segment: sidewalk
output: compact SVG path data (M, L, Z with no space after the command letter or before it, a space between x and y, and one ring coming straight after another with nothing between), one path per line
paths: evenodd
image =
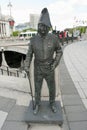
M28 103L31 99L25 89L25 93L21 92L23 91L9 90L3 89L3 87L0 87L0 130L42 130L40 129L45 130L43 129L50 130L87 130L87 90L86 86L87 82L87 57L86 59L87 53L87 41L81 41L69 45L65 47L64 51L63 56L60 63L59 70L60 88L61 92L63 106L62 106L64 122L62 128L57 125L47 124L33 124L30 126L25 123L24 118L24 112L25 114L28 108L29 107L24 104L28 104ZM19 104L19 100L22 104L23 101L23 104L21 105ZM8 97L6 96L4 95L7 95L8 92ZM11 98L9 98L10 95Z
M62 96L63 104L64 111L68 125L69 130L87 130L87 87L86 89L87 83L87 49L87 41L80 41L82 42L77 42L72 44L68 46L64 49L63 58L60 65L60 87Z

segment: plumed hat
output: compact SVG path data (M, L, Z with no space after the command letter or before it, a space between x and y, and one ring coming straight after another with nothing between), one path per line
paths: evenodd
M50 20L49 14L47 8L44 8L41 12L40 18L38 24L41 23L49 27L52 27Z

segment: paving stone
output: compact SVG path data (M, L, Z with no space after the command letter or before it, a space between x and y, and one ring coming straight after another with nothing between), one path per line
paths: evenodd
M87 111L87 99L82 99L84 105Z
M71 121L77 122L75 121L87 121L87 111L83 112L85 111L81 112L77 112L69 113L67 115L68 121L72 122Z
M87 111L87 108L86 110L85 106L81 105L77 105L73 106L69 105L71 106L66 106L64 107L66 112L66 114L76 112L82 112Z
M87 121L81 121L83 122L79 121L81 122L70 122L70 130L87 130Z
M24 121L25 123L25 116L28 109L29 108L25 106L21 106L15 105L13 109L9 112L9 114L7 118L7 121L21 121L19 122Z
M0 111L0 130L1 130L1 126L2 127L5 120L6 120L8 113L6 112Z
M3 126L1 130L27 130L28 129L28 125L26 123L22 122L16 122L10 121L6 121Z
M78 88L77 89L77 90L81 98L81 99L85 99L86 97L86 96L82 89L80 87Z
M60 82L67 82L65 81L69 82L70 80L70 78L60 78Z
M16 102L16 100L3 97L0 97L0 110L7 112L9 112L15 104Z
M7 105L10 99L8 98L7 98L0 96L0 109L6 105Z
M79 82L81 88L87 88L87 81L83 81L85 82ZM86 75L87 75L87 74L86 73Z
M4 106L3 106L2 110L9 113L12 108L13 108L16 103L16 101L14 100L9 100L8 104Z
M63 112L63 117L64 121L62 126L62 130L69 130L68 122L67 121L66 116Z
M77 89L76 91L75 87L72 87L72 88L69 86L62 88L60 86L61 92L63 95L66 94L64 95L69 94L77 94Z
M84 105L83 104L79 96L80 95L76 95L74 94L72 95L62 95L63 103L65 105L82 105L80 104Z
M62 78L63 80L67 80L71 78L69 74L67 73L63 73Z
M87 99L87 88L83 88L85 89L82 89L84 94L85 94L85 95ZM86 83L86 85L87 85L87 84Z
M75 88L74 84L70 79L67 83L67 81L63 82L60 82L60 86L63 88L70 87L71 88Z

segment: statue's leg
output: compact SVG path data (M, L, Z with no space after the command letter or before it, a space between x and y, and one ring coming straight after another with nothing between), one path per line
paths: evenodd
M35 100L36 104L40 104L41 96L41 91L43 78L42 76L37 74L35 77Z
M45 78L48 86L49 92L49 99L51 105L54 101L55 103L55 83L54 72L51 72L50 74L45 77L47 78Z
M56 112L55 97L56 88L55 85L55 79L54 72L52 72L48 75L47 75L45 79L46 79L49 91L49 98L50 106L53 112Z
M35 89L35 105L34 114L37 114L39 110L40 103L41 97L41 91L43 79L43 76L41 74L35 73L34 77Z

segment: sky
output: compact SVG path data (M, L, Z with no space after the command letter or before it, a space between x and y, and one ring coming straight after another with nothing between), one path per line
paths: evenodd
M46 7L48 10L50 15L51 23L53 27L53 29L62 30L64 30L66 28L71 27L71 28L76 26L77 25L87 25L87 0L11 0L10 1L12 5L11 10L11 14L15 21L15 25L19 24L20 23L29 22L29 14L40 14L43 8ZM0 0L1 12L4 15L9 15L10 13L10 8L8 7L9 1L9 0Z

